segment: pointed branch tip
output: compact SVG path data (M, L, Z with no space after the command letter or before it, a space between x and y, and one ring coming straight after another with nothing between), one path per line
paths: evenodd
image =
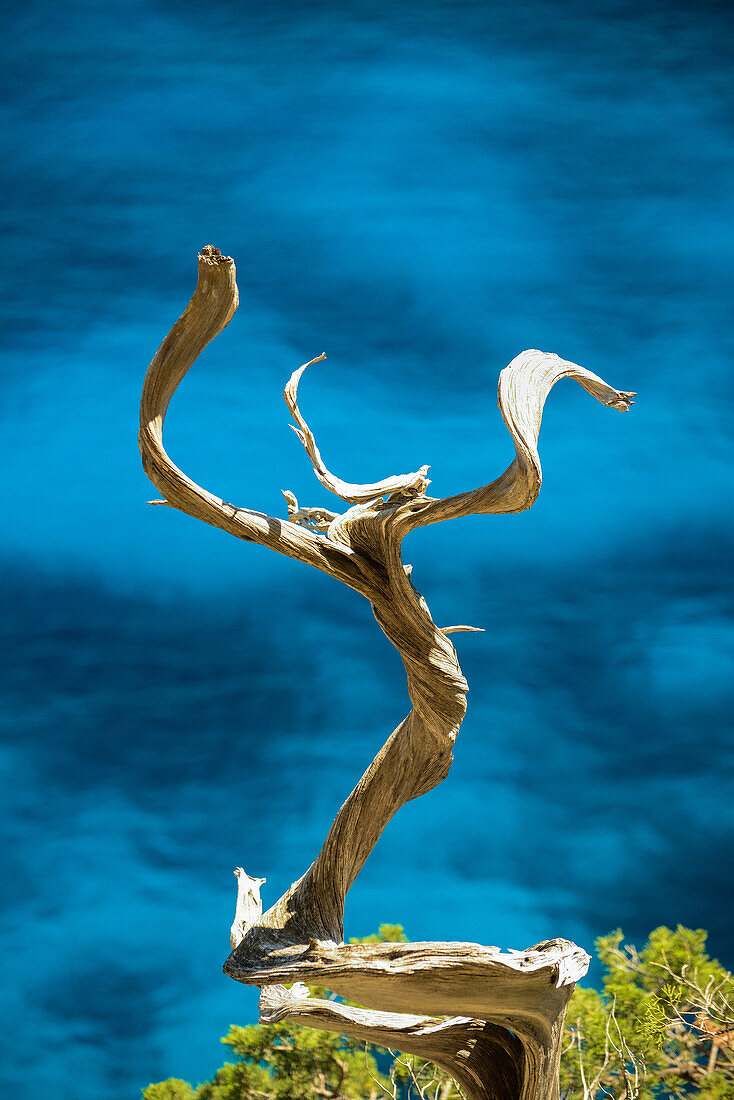
M324 463L312 432L298 407L298 388L301 377L309 366L326 358L325 352L321 355L302 365L293 372L284 389L283 396L296 425L289 425L297 436L306 451L318 479L324 487L347 503L354 504L373 501L382 495L386 497L396 493L413 497L423 494L429 481L426 476L429 466L423 466L418 471L403 475L393 476L372 484L352 484L332 475Z
M638 394L634 391L618 391L617 395L607 403L612 407L620 411L629 411L630 407L634 404L634 399Z

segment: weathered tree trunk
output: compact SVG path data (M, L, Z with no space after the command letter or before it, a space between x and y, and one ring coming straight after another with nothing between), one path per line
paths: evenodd
M342 514L303 507L286 491L289 519L278 519L228 503L196 485L168 458L162 443L163 422L173 393L201 351L230 321L238 305L234 262L209 245L199 255L199 279L193 298L152 361L143 386L139 440L145 471L165 498L161 501L247 541L260 543L332 575L370 600L377 622L402 657L412 709L383 746L338 813L315 862L264 915L259 895L261 882L237 868L238 898L225 972L240 982L261 987L261 1021L286 1019L421 1055L452 1074L469 1100L554 1100L558 1092L558 1067L564 1014L576 981L587 971L587 953L564 939L551 940L519 953L465 943L343 944L344 898L389 820L404 803L431 790L446 777L465 710L466 684L448 633L472 627L437 627L401 556L402 541L415 527L477 513L515 513L531 507L542 483L537 441L544 401L554 383L564 377L574 378L601 403L627 410L634 394L614 390L592 373L557 356L533 350L521 353L499 376L499 408L515 443L515 459L498 479L472 491L439 500L426 496L428 466L366 486L345 483L328 472L297 402L298 385L308 363L294 373L283 394L320 483L351 507ZM309 997L307 985L322 985L366 1007L362 1009Z

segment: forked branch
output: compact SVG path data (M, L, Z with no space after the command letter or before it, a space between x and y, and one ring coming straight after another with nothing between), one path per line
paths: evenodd
M197 485L172 463L162 444L163 421L174 390L206 344L227 325L238 305L234 263L209 246L199 255L199 281L191 302L159 350L146 376L141 406L140 444L145 470L171 505L247 541L257 542L328 573L368 598L380 627L399 652L405 666L411 710L379 752L338 813L313 864L264 915L259 899L260 881L238 869L238 902L226 972L240 981L263 987L263 1019L288 1018L361 1037L435 1060L460 1081L469 1100L543 1100L555 1096L563 1017L574 984L587 968L589 956L568 941L553 940L517 954L471 944L342 944L345 896L389 820L404 802L426 793L446 777L464 713L467 686L447 634L471 627L437 627L401 556L402 541L414 527L475 513L517 512L532 505L542 481L537 442L544 402L553 384L564 376L574 378L601 402L617 409L629 408L633 394L614 390L594 374L559 357L534 350L522 353L500 375L499 406L515 445L515 459L500 478L476 490L439 500L426 496L428 466L361 486L346 482L329 472L298 404L298 385L308 363L294 372L283 394L320 484L352 506L341 515L321 508L301 508L292 493L284 490L289 518L282 520L232 505ZM283 990L283 983L300 982L326 986L368 1007L355 1010Z

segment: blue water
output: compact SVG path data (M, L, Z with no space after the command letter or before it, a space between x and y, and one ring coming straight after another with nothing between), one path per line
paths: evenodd
M495 403L497 372L524 347L551 349L640 394L629 416L606 410L568 382L552 393L540 441L546 481L535 509L521 516L475 518L416 533L403 549L438 621L485 625L486 634L456 638L472 694L450 779L399 812L348 899L348 935L401 921L412 938L460 938L519 948L556 934L584 943L619 924L638 943L660 922L710 928L712 951L733 966L731 693L734 637L731 579L732 250L731 25L726 4L529 3L236 3L232 0L27 3L4 7L2 386L2 691L4 966L0 1063L4 1088L36 1100L121 1100L163 1076L203 1079L223 1060L218 1035L256 1017L253 993L221 976L234 904L234 865L267 877L267 904L309 865L339 803L407 707L401 664L358 597L318 574L165 509L152 509L136 449L137 401L146 364L193 291L197 248L212 242L237 259L242 306L232 325L203 355L172 404L166 442L174 459L201 484L238 503L283 516L282 487L307 504L330 506L290 431L280 391L293 368L325 350L329 357L304 380L301 399L329 465L346 479L369 481L428 462L439 496L493 479L512 455Z

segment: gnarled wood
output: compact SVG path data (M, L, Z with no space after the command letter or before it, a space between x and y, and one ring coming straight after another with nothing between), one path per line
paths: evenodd
M447 776L466 705L466 684L448 633L472 627L437 627L401 556L401 541L416 526L472 514L516 512L532 506L542 482L537 443L543 406L551 387L564 376L578 380L598 401L621 410L628 408L634 394L614 390L594 374L557 356L533 350L521 353L500 375L499 406L515 445L515 458L503 475L486 486L442 500L426 497L428 467L361 486L345 482L326 469L312 432L298 406L298 385L308 363L292 374L284 396L320 483L352 507L342 514L303 506L285 489L289 520L281 520L229 504L195 484L173 464L162 444L163 423L172 394L200 352L229 322L237 306L234 263L209 246L199 255L199 281L191 302L159 350L146 375L141 406L140 446L146 471L170 505L245 540L260 543L332 575L369 599L378 624L398 651L405 666L411 711L383 746L338 813L312 866L263 915L259 895L260 883L238 868L238 902L225 971L237 980L262 987L263 1021L287 1018L393 1046L435 1061L456 1077L469 1100L549 1100L556 1096L563 1016L575 982L585 973L589 956L569 941L552 940L523 952L507 953L473 944L343 944L344 898L389 820L405 802L428 792ZM292 981L323 985L367 1007L358 1009L306 997L282 986Z
M311 461L318 480L330 491L348 503L356 503L373 501L380 496L403 492L407 494L422 494L430 482L426 477L429 467L424 465L419 471L405 475L388 477L379 482L366 485L350 484L331 474L324 464L313 434L309 428L299 409L297 401L298 384L307 367L326 358L324 353L299 368L293 373L285 388L283 396L298 427L290 426L301 441Z
M452 1075L466 1095L492 1100L521 1095L525 1051L522 1042L505 1028L466 1017L441 1018L365 1010L309 996L306 985L298 983L289 989L279 985L264 987L260 999L260 1022L264 1024L288 1020L314 1028L350 1035L354 1039L415 1055L433 1062Z
M202 488L185 475L171 460L164 449L162 439L163 424L171 398L188 370L209 342L228 325L237 308L238 296L234 261L211 246L206 246L199 256L199 276L194 294L188 306L160 347L146 374L141 398L139 444L145 472L163 495L165 503L209 524L219 527L240 539L261 544L326 572L359 591L363 590L358 561L347 546L332 544L302 526L231 504Z

